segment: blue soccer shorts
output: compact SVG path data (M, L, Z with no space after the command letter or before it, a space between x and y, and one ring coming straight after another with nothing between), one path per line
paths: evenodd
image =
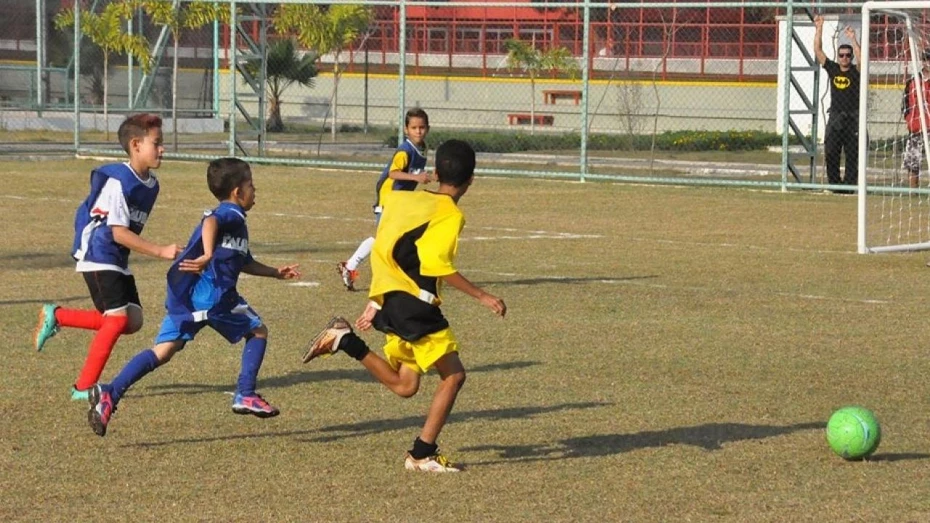
M239 304L230 310L209 314L205 321L194 323L186 323L183 328L179 328L169 315L164 318L155 342L156 344L175 341L191 341L202 328L209 326L231 343L237 343L247 335L264 324L262 319L244 300L240 300Z

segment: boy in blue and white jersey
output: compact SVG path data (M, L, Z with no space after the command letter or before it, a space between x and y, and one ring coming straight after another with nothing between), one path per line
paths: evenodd
M250 414L264 418L279 415L279 410L266 402L255 390L258 373L266 350L268 330L259 316L238 293L236 286L240 273L282 279L300 278L297 264L276 268L265 265L255 260L250 251L246 214L255 204L255 189L249 164L236 158L224 158L211 161L207 173L208 187L221 203L216 208L205 213L178 261L169 269L167 279L166 316L163 321L154 346L139 353L127 364L110 384L98 384L91 388L88 421L96 434L104 437L111 416L123 395L134 383L168 361L205 327L209 326L231 343L246 339L232 410L238 414Z
M391 160L384 169L376 182L374 211L376 228L380 219L384 196L392 191L414 191L418 183L426 184L433 180L431 176L425 169L427 161L425 139L429 131L429 122L427 113L421 107L407 110L405 117L405 139L396 150ZM358 266L370 255L375 237L369 237L361 243L353 255L347 260L338 264L337 269L347 290L355 291L354 284L358 277Z
M87 401L90 387L97 382L119 337L137 332L143 324L142 308L134 278L129 268L129 251L135 251L155 257L173 260L181 250L176 244L158 245L145 240L140 236L156 201L160 185L153 170L160 166L163 152L162 120L155 114L138 114L129 117L121 124L118 133L120 143L129 156L128 162L103 165L91 171L89 194L76 211L74 224L75 234L71 251L78 272L82 273L96 310L65 309L54 304L45 304L40 310L34 339L36 349L41 351L47 341L63 327L81 328L96 331L83 367L71 390L71 399Z

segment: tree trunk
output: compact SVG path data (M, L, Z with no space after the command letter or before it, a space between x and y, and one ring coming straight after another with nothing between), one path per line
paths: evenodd
M178 67L179 35L173 35L173 48L174 54L173 58L172 79L171 91L172 101L171 115L172 121L173 151L178 152L177 98L178 78Z
M653 119L652 140L651 138L649 169L650 174L653 174L655 157L656 140L661 103L657 80L659 68L666 64L671 50L672 40L672 36L676 30L675 26L676 20L676 12L674 9L670 25L666 23L662 16L663 26L663 44L664 48L662 57L653 70L652 81L653 92L656 99L655 113Z
M272 132L281 132L285 130L283 123L280 105L280 97L273 95L270 100L269 117L266 127L267 131Z
M105 140L109 143L110 137L109 133L108 110L108 52L104 50L103 85L104 89L103 104L103 110L105 134Z
M536 108L535 95L535 78L533 74L534 73L530 73L531 93L531 106L530 121L531 135L535 135L535 112Z
M333 68L334 75L333 78L333 90L331 100L331 105L330 110L332 118L331 133L331 138L332 142L336 142L337 116L337 107L338 89L339 75L340 77L338 57Z

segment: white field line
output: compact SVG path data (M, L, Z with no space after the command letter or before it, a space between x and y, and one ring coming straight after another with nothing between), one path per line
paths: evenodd
M771 247L723 242L703 242L680 240L673 240L653 238L630 237L629 240L636 242L687 246L723 248L732 248L761 251L782 251L803 253L826 254L846 254L859 255L854 249L846 250L835 250L809 249L794 247L775 248Z
M590 280L590 283L617 285L626 285L657 289L689 291L696 292L709 292L716 293L723 292L737 294L742 292L736 289L722 289L718 287L682 286L653 283L640 280L620 279L603 279L599 280ZM776 296L808 300L831 301L881 305L893 303L891 300L868 298L850 298L776 291L770 293ZM528 279L539 281L551 281L555 283L577 279L569 276L518 274L519 273L487 271L470 268L469 273L482 274L512 278L519 280ZM752 294L758 294L757 290L752 290Z
M502 231L512 234L489 236L462 236L461 241L515 240L556 239L594 239L604 237L597 234L583 234L543 231L537 230L526 230L511 228L485 227L466 227L466 232L470 229L475 230ZM299 218L332 221L361 221L372 222L371 218L362 219L341 217L325 215L316 215L285 213L276 212L269 215L291 219Z
M525 230L510 228L484 227L470 227L466 229L477 230L502 231L510 234L497 235L467 236L462 237L460 241L528 240L549 239L559 240L584 239L595 239L604 237L598 234L582 234L536 230ZM337 216L275 212L263 213L267 216L278 217L290 219L303 219L327 221L356 222L373 222L372 218L353 218ZM36 198L14 195L3 195L3 198L24 201L41 201L74 202L70 199L52 198ZM156 210L162 209L170 211L181 209L168 206L157 206ZM351 242L338 242L341 243L353 243Z
M296 282L287 283L286 285L296 287L320 287L321 283L316 281L298 281Z
M594 239L605 238L605 235L545 231L498 227L479 227L467 226L461 241L527 240L546 239ZM821 254L839 254L858 255L855 249L841 250L808 249L796 247L781 247L776 249L772 247L724 242L703 242L637 237L628 237L627 239L634 242L662 244L677 246L689 246L764 251L780 251ZM294 213L268 212L263 215L291 219L302 219L330 221L373 223L373 217L351 217ZM68 198L34 197L8 194L0 196L0 198L21 201L70 203L76 206L81 201ZM499 231L506 234L496 235L469 236L469 231ZM190 211L191 207L174 207L157 205L156 211L162 209L169 211ZM336 244L358 244L354 241L341 241Z

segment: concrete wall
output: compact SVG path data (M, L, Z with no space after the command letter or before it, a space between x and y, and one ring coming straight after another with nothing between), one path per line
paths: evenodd
M612 81L591 82L589 94L589 124L593 132L648 133L652 131L654 115L658 114L657 130L753 130L776 131L777 89L774 83L704 82L656 82L618 78ZM537 80L534 91L527 79L514 77L505 71L492 78L465 78L410 76L406 78L404 107L421 106L429 112L434 126L480 129L509 128L508 113L530 113L532 99L536 101L535 113L553 116L552 132L578 131L582 125L581 106L570 100L559 100L554 105L544 103L543 90L581 90L580 82ZM332 75L324 74L315 79L315 88L292 86L285 94L281 112L286 121L308 125L320 125L328 115L333 83ZM367 110L369 124L395 126L401 114L398 76L371 75L368 80ZM365 117L365 77L361 74L344 74L339 85L338 123L360 125ZM209 112L211 101L202 94L213 92L204 70L183 70L179 79L179 108L184 111ZM29 76L1 74L0 94L6 93L5 106L29 106ZM125 69L116 68L110 78L110 106L113 113L125 112L128 96L128 83ZM166 110L170 104L170 87L165 73L158 78L149 107L153 110ZM220 75L220 118L229 118L231 89L229 73ZM244 104L251 113L257 113L257 106L243 97ZM84 103L90 99L87 81L82 81ZM55 83L55 99L61 96L62 86ZM241 92L249 92L241 81L237 88Z
M651 132L654 115L658 112L658 130L700 129L707 130L756 130L775 131L776 103L776 84L725 83L647 82L649 81L592 82L589 93L589 123L593 132ZM559 100L553 105L544 103L543 90L581 90L580 82L536 81L535 92L527 79L505 78L475 78L407 77L405 84L405 107L421 106L429 112L432 125L477 129L509 127L507 114L530 113L534 96L536 101L535 113L553 115L552 131L578 131L581 126L581 107L570 100ZM320 122L327 114L333 83L331 75L317 77L313 90L297 86L286 91L282 112L286 120L304 123ZM372 125L394 125L398 121L400 93L398 77L378 75L368 79L368 118ZM363 75L343 75L339 85L338 121L344 123L359 123L363 121L365 108L365 83ZM226 101L229 97L228 80L223 79L221 95ZM223 114L228 114L228 104L224 104Z

